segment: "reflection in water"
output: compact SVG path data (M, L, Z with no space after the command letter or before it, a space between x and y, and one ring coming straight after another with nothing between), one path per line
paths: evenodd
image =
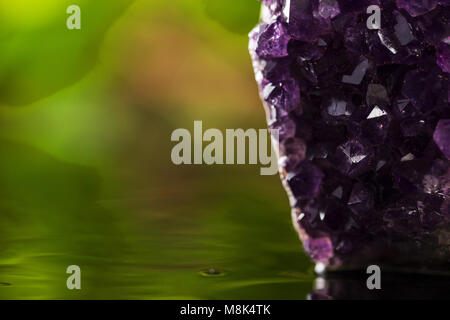
M273 299L303 299L310 290L313 278L311 261L300 251L298 240L283 206L286 200L276 177L265 177L240 171L241 181L221 170L237 170L232 168L216 168L206 177L198 176L193 182L162 178L157 188L151 182L142 186L111 174L107 189L98 170L66 162L31 146L0 139L0 242L0 299ZM66 290L66 267L73 264L79 265L82 271L82 291ZM279 191L284 196L277 199L269 196ZM211 188L210 179L222 182ZM127 185L126 192L119 187ZM263 183L268 179L276 183ZM228 176L230 181L220 177Z
M449 289L450 281L450 277L440 276L431 276L398 274L381 274L381 290L369 290L366 285L368 275L362 273L340 274L327 275L316 279L313 292L307 297L311 300L354 300L409 299L450 299L450 293Z

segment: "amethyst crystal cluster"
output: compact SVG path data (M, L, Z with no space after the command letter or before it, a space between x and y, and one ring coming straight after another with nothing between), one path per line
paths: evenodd
M250 50L256 77L265 107L270 128L280 130L280 149L279 160L282 179L290 197L294 222L306 251L314 261L324 263L330 270L358 268L375 263L396 268L423 270L450 271L450 109L449 105L450 39L450 0L263 0L262 21L250 34ZM381 24L378 29L368 28L371 4L380 7Z

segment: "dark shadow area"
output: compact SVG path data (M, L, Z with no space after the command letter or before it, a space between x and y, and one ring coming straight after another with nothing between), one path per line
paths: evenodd
M381 290L369 290L366 283L369 275L362 272L356 272L354 273L337 273L329 274L316 278L313 291L309 294L308 299L313 300L413 300L450 299L450 277L442 276L433 276L417 275L394 273L383 273L381 277Z

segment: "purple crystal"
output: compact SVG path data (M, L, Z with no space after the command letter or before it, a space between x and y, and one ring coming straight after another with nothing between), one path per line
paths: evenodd
M290 7L285 9L283 12L288 26L289 34L294 38L299 40L310 41L316 40L320 33L321 34L331 29L330 16L326 19L318 13L314 18L313 5L317 0L290 0ZM322 6L322 14L326 11L330 14L332 10L329 5L327 10L323 4ZM319 5L319 11L320 9L320 3Z
M280 164L283 181L290 197L295 224L300 234L305 250L313 260L324 263L332 269L360 266L369 263L449 269L450 253L450 129L449 85L450 9L448 0L263 0L262 22L250 34L250 50L254 69L270 127L280 130ZM382 8L381 30L369 30L366 25L367 9L372 4Z
M311 199L317 196L319 192L323 177L322 173L317 167L307 161L303 161L292 173L288 173L287 182L294 196L299 199Z
M368 170L369 166L370 156L368 151L362 144L357 141L350 141L338 147L336 151L336 155L337 161L335 162L337 169L347 176L357 176L363 172Z
M256 51L259 57L270 58L284 57L288 55L287 48L288 43L290 38L285 32L283 24L278 21L269 25L268 25L266 29L260 34Z
M313 13L314 17L318 18L322 18L326 19L333 18L339 14L340 12L339 5L337 1L338 0L320 0L313 3L314 9Z
M450 119L446 119L448 120L440 120L435 130L434 135L434 140L440 149L447 159L450 159Z
M351 75L344 75L342 79L343 84L344 83L358 85L361 83L366 73L369 66L369 62L367 59L363 58L361 62L356 66Z
M304 247L306 252L310 254L312 259L319 262L325 262L329 260L333 255L333 250L331 242L328 238L320 238L316 239L310 238L304 242Z
M450 44L448 44L444 42L442 42L438 48L437 53L437 62L440 67L441 67L442 71L446 73L450 73Z
M279 161L281 166L288 169L290 171L294 170L305 158L306 150L306 146L303 140L298 138L294 137L286 139L280 147L281 156Z
M408 44L415 39L413 32L410 25L407 20L404 16L397 12L396 13L396 24L394 27L395 35L396 37L399 41L402 46L404 46Z
M412 16L414 17L425 14L426 13L436 8L437 4L438 4L438 0L397 0L397 4L399 8L404 9Z

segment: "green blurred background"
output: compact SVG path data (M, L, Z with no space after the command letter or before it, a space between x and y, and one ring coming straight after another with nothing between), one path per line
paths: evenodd
M302 251L300 243L291 224L288 200L277 176L260 176L258 166L174 166L170 159L171 148L170 133L177 128L193 129L193 120L202 120L204 128L266 128L265 115L259 99L247 49L248 33L258 21L260 3L256 0L90 0L0 0L0 299L303 299L311 291L313 279L312 265ZM66 289L66 267L73 264L80 265L82 274L82 291ZM82 9L82 30L66 29L66 7L77 3ZM203 271L213 269L212 275Z

